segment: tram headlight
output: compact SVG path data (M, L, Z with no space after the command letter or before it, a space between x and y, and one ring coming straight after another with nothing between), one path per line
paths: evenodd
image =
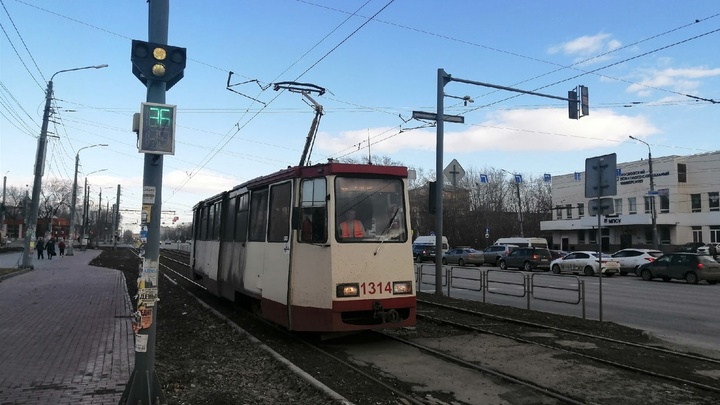
M345 284L337 284L336 291L337 297L359 297L359 283L347 283Z
M412 281L402 281L400 282L393 282L393 294L396 295L408 294L412 294Z

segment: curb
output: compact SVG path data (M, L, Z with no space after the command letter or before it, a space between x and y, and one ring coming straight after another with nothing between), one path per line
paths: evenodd
M16 276L26 273L33 270L32 268L26 268L24 269L20 269L17 271L7 274L0 276L0 282L13 277Z

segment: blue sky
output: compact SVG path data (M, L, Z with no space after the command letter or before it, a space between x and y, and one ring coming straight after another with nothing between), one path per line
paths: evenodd
M325 95L312 97L325 109L310 161L323 163L328 158L366 158L368 154L386 156L427 173L435 171L436 130L428 124L410 119L413 110L436 111L438 68L454 77L564 97L579 84L589 87L590 116L570 121L563 101L453 82L445 86L445 114L464 115L465 124L445 124L444 165L456 158L468 172L500 168L532 178L583 171L585 158L617 152L618 163L646 158L647 146L627 138L631 135L649 142L654 157L700 153L718 149L718 105L705 100L720 100L720 4L710 0L684 2L657 0L587 2L432 0L246 0L170 1L169 45L187 47L188 61L184 78L167 93L166 103L178 105L175 155L164 158L162 210L175 212L182 222L192 221L191 208L196 202L252 178L298 164L314 112L299 93L274 91L270 84L283 81L311 83L327 89ZM107 63L109 68L62 73L53 78L56 113L51 124L44 184L54 177L72 181L75 155L80 148L104 142L110 145L81 151L79 183L89 172L108 169L88 176L95 200L102 187L104 200L122 185L121 209L140 209L144 158L137 150L131 119L146 96L146 89L131 73L130 40L148 40L148 6L145 0L99 1L0 0L0 83L0 172L7 175L9 187L31 185L47 80L59 70ZM233 73L233 89L245 95L226 90L229 70ZM132 229L136 217L126 212L125 228ZM465 106L459 98L466 96L475 101Z

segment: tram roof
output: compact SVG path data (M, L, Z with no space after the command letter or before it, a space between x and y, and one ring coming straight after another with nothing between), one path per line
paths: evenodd
M387 166L364 164L356 164L331 162L307 166L301 166L289 167L271 174L255 178L234 187L230 190L219 193L196 204L196 208L200 203L218 199L226 192L231 192L243 188L253 189L265 186L272 183L286 179L297 178L310 178L331 175L351 174L364 175L384 175L392 177L408 178L408 169L404 166Z

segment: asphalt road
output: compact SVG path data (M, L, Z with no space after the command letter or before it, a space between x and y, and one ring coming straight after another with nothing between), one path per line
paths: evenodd
M602 321L609 321L650 332L660 338L677 344L715 351L720 357L720 284L709 285L705 282L692 286L682 281L664 282L660 280L646 282L635 276L602 277ZM523 284L523 275L533 275L534 292L529 301L530 309L572 316L583 317L582 305L577 303L579 283L584 282L585 300L585 315L588 320L600 320L600 281L599 277L571 276L567 275L559 276L546 272L525 273L520 271L501 271L496 267L485 266L478 268L453 268L453 277L449 295L456 298L479 300L495 304L526 308L528 301ZM427 292L435 292L434 263L425 263L423 282L417 289ZM480 290L479 274L480 270L491 281L486 290ZM446 284L442 290L445 295L448 290ZM563 301L563 303L553 302L547 299Z

